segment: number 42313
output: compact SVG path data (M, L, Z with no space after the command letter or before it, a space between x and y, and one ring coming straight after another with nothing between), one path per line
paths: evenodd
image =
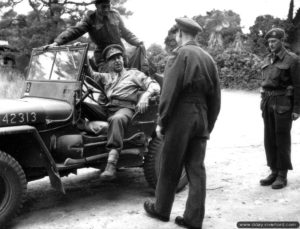
M22 112L18 113L7 113L0 116L0 122L3 124L15 124L32 123L37 122L37 113L35 112Z

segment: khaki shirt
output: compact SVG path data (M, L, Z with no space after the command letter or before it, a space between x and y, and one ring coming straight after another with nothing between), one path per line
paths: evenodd
M109 102L113 99L116 99L133 102L135 105L138 101L139 97L139 91L148 91L152 95L160 93L160 87L158 83L154 80L147 76L143 73L137 70L133 69L129 70L123 69L119 76L116 72L107 73L103 73L93 72L92 75L94 79L104 85L104 90Z

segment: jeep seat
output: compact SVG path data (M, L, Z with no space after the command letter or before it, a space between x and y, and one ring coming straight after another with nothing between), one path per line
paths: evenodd
M136 111L133 116L125 132L124 139L130 138L134 135L139 132L144 132L148 135L153 132L156 126L156 122L158 114L159 94L150 98L149 99L149 106L146 112L142 114L140 112ZM90 134L97 135L107 135L108 125L107 118L105 110L100 105L84 102L82 105L82 110L84 115L83 118L87 118L89 121L85 121L79 125L80 129L85 131ZM145 92L141 91L138 96L139 98Z
M108 130L108 126L109 126L108 122L104 121L86 121L84 125L83 130L87 132L88 133L95 135L107 135Z

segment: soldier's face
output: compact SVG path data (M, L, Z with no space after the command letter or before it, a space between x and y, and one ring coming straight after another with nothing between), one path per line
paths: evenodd
M97 13L104 15L107 15L111 8L110 4L108 3L96 3Z
M274 38L269 38L268 40L268 44L270 51L276 53L280 51L282 47L282 41L280 39Z
M182 34L180 29L179 28L176 32L175 37L175 39L178 45L182 45Z
M124 61L122 55L118 54L120 55L115 55L113 56L108 60L109 68L113 71L118 73L122 71L124 66Z

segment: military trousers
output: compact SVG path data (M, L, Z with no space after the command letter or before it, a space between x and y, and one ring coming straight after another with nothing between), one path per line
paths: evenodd
M272 170L292 170L291 155L291 139L292 117L292 101L291 97L282 95L280 96L263 96L261 103L262 114L264 123L264 142L267 164Z
M108 120L109 124L108 130L107 141L107 148L110 149L115 149L119 151L123 149L123 144L124 134L129 123L134 113L135 112L131 109L127 108L121 108L116 111L109 111L110 116L109 114Z
M207 122L206 115L202 114L201 110L197 108L197 104L183 103L176 107L176 108L165 132L158 182L156 189L156 196L155 209L162 215L167 217L170 215L177 187L183 168L185 168L189 184L189 189L188 196L183 216L186 222L195 227L202 227L205 210L206 184L206 174L204 162L207 139L202 136L202 134L207 126Z

